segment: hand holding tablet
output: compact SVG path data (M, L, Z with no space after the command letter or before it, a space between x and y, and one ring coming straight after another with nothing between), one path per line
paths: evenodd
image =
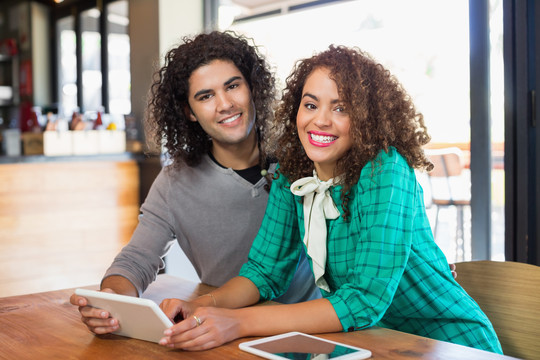
M120 328L113 333L115 334L158 343L163 336L163 332L173 324L156 303L151 300L129 296L84 289L76 289L75 294L84 297L88 300L88 305L108 311L110 315L118 320Z

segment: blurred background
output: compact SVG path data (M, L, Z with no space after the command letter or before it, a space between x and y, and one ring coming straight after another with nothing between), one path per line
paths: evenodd
M231 29L252 38L274 69L281 88L295 61L327 48L331 44L360 47L386 66L401 82L424 117L432 139L425 149L435 157L446 151L458 155L453 171L449 162L439 167L451 170L445 175L418 173L435 238L450 262L477 259L508 260L539 263L537 207L540 190L536 178L539 171L536 118L538 48L534 46L539 8L535 1L485 0L328 0L324 1L289 0L5 0L0 3L0 246L12 257L0 255L0 288L23 281L15 274L37 260L27 254L40 233L51 242L38 255L41 259L49 254L57 265L47 287L66 287L75 282L67 269L71 268L70 259L84 268L84 260L74 254L96 247L109 249L95 254L93 270L86 273L85 281L98 280L118 249L127 242L136 223L137 210L161 166L160 149L145 138L143 128L145 100L154 70L160 66L164 54L184 36L204 31ZM68 169L48 181L42 177L56 173L54 169L35 167L61 164L89 169L89 164L131 164L128 173L129 192L124 185L121 200L110 201L111 211L92 200L71 223L70 242L57 240L65 231L66 222L39 218L44 211L58 219L73 213L74 201L57 201L78 184L89 183L81 179L72 179ZM66 134L79 135L77 145L86 142L92 131L97 131L102 141L77 152L73 141L64 153L58 153L60 137ZM168 255L167 272L186 274L190 265L176 248ZM20 165L25 165L25 174L37 174L16 195L12 184L20 184ZM85 191L95 195L106 187L99 178ZM119 199L119 185L112 180L107 198ZM38 272L29 272L24 279L33 287ZM64 184L62 190L46 190L46 183ZM29 208L35 213L33 232L29 230ZM114 179L119 175L101 173L101 178ZM54 131L56 138L47 140L47 129ZM72 244L73 252L65 251L66 243ZM105 139L112 143L103 151ZM42 198L38 206L31 202Z

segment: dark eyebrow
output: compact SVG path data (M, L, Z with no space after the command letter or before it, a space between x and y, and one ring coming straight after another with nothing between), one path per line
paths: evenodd
M232 77L223 84L226 86L237 80L241 80L243 78L239 76L234 76Z
M320 101L319 100L315 95L309 93L305 93L302 97L302 98L307 97L309 97L316 101ZM331 104L334 104L342 102L343 101L339 99L335 99L331 101Z
M227 86L237 80L241 80L243 78L240 76L234 76L224 82L224 86ZM193 97L196 98L201 95L204 95L212 92L212 90L208 89L203 89L195 93Z
M208 89L204 89L202 90L201 90L195 93L193 97L196 98L201 95L210 93L212 91Z
M320 100L316 97L316 96L309 93L305 93L302 97L302 98L307 97L309 97L316 101Z

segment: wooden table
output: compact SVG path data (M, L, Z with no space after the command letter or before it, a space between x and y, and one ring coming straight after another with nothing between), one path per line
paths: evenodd
M198 352L189 352L169 349L154 343L113 335L97 336L89 332L81 321L77 308L68 302L73 289L47 292L0 298L0 359L126 359L216 359L255 360L260 358L238 349L238 343L255 338L239 339L214 349ZM473 359L477 360L490 359L512 359L512 358L445 342L437 341L397 331L377 327L350 333L340 333L322 334L321 337L372 350L373 359ZM163 298L172 297L190 299L210 291L211 287L166 275L160 275L157 281L149 287L143 296L159 303Z

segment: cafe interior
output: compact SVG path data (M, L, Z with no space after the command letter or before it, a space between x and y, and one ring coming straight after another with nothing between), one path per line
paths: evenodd
M115 256L129 241L138 221L139 209L164 162L162 149L145 135L146 100L154 72L163 64L163 55L185 36L213 30L232 30L252 38L272 66L281 88L296 60L308 57L332 44L355 46L367 51L398 77L422 113L432 140L424 149L436 167L431 173L417 173L435 240L450 263L457 263L457 280L481 306L496 328L506 354L517 358L540 359L540 304L540 139L537 86L540 82L539 5L536 1L496 0L442 1L420 0L156 0L2 0L0 10L0 300L97 284ZM164 275L178 277L197 284L200 279L178 245L166 255Z

